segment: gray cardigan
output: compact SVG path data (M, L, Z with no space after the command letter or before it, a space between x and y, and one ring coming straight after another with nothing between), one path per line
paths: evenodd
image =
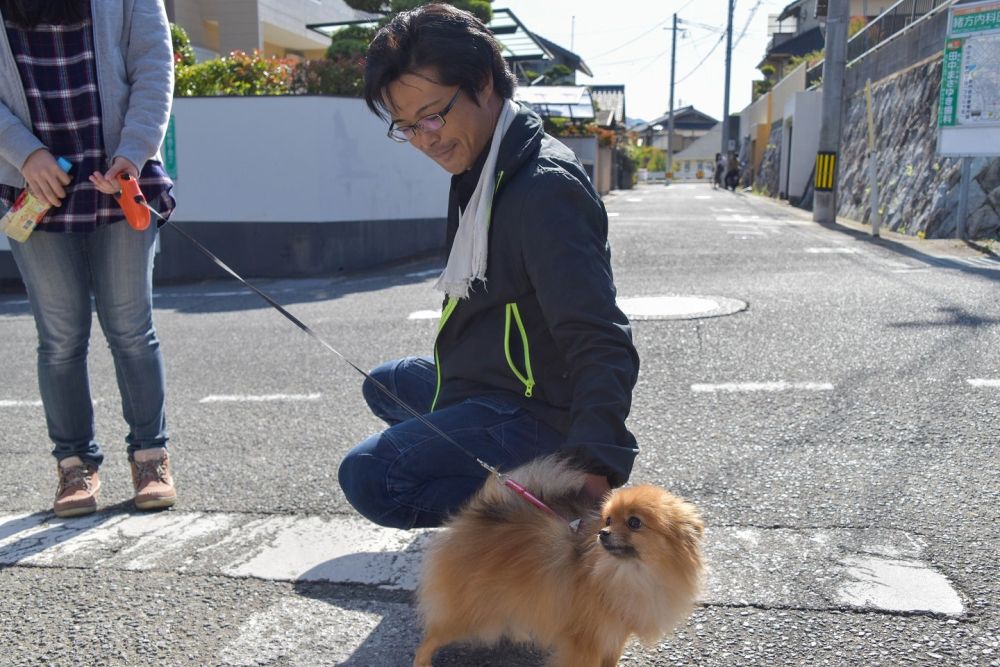
M162 0L93 0L91 4L98 87L101 105L104 142L109 166L113 157L124 157L141 169L149 159L158 157L169 119L173 86L173 56L169 25ZM0 183L21 187L25 185L20 170L29 155L44 146L33 133L28 103L6 33L0 16Z

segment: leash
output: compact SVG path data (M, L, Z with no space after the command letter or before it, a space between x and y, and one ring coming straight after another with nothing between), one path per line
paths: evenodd
M437 435L472 459L504 485L533 506L568 524L575 531L579 521L568 522L562 517L524 487L509 476L480 458L463 446L389 389L335 348L312 329L282 306L270 296L246 280L192 236L170 221L148 204L138 188L134 179L128 178L120 178L119 183L124 189L117 198L124 211L128 221L131 207L128 197L185 238L214 263L260 297L300 329L313 338L363 376L393 401ZM129 224L138 229L144 229L149 224L133 224L129 219Z

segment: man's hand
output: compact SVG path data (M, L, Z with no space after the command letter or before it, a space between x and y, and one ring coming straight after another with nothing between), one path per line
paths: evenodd
M611 490L611 488L606 477L601 475L591 474L586 474L586 480L584 486L584 491L599 503L603 500L604 496Z
M88 178L98 190L106 194L113 195L118 193L120 189L117 182L117 175L123 172L127 172L133 178L137 179L139 175L137 167L125 158L119 156L114 158L111 167L104 175L97 170Z
M66 197L65 187L69 185L72 180L71 176L62 170L51 152L43 148L35 151L28 156L21 170L23 176L31 193L51 206L57 207L61 205L61 200Z

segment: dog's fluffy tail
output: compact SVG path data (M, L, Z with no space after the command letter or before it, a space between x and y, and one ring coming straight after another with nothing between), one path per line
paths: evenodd
M507 473L510 478L525 488L543 502L561 503L569 499L574 499L582 493L586 476L584 472L567 461L564 457L554 454L534 460ZM494 506L493 507L512 505L519 508L521 504L532 507L495 477L491 476L472 503Z

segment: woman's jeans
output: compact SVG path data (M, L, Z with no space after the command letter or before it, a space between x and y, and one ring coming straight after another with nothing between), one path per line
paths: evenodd
M140 233L123 222L102 226L92 233L47 233L37 229L25 244L11 241L12 253L26 287L38 333L38 381L54 455L58 461L74 455L95 466L100 466L104 457L95 437L95 424L87 361L92 318L91 295L113 357L124 417L130 430L126 439L130 458L134 450L165 446L168 438L164 416L165 392L164 367L152 318L152 273L157 229L155 224Z
M384 526L406 529L438 526L465 503L482 485L489 473L472 458L419 421L367 379L363 386L364 396L374 414L388 423L390 428L365 440L350 451L339 466L339 482L349 502L366 518ZM382 364L371 373L373 377L405 402L425 415L428 420L466 449L487 463L505 471L561 448L565 440L563 435L540 421L524 409L495 396L477 397L428 413L436 387L435 366L430 358L411 357Z

